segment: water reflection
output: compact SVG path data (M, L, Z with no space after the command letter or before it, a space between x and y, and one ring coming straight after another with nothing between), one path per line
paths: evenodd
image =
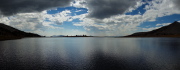
M26 39L8 41L4 41L0 42L0 68L3 69L16 69L21 70L19 69L36 70L42 69L53 70L178 70L180 69L179 64L180 66L180 43L180 39L176 38L24 38Z
M153 66L153 64L147 62L147 61L140 57L141 58L126 58L122 57L118 58L120 57L110 56L104 55L100 53L96 53L93 57L91 61L92 62L92 66L94 67L90 67L91 69L89 70L152 70L153 68L152 64Z

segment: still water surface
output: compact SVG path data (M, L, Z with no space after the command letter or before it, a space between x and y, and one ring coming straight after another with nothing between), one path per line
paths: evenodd
M26 69L27 70L40 70L38 69L45 70L180 70L180 38L26 38L17 40L1 41L0 44L0 68L1 70L6 69L10 69L14 70L15 69L22 70Z

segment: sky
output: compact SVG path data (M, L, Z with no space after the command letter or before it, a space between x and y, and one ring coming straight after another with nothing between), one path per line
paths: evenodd
M84 35L82 34L97 36L122 36L131 34L137 32L143 32L148 31L162 27L174 22L175 21L180 21L180 0L1 0L0 5L0 23L5 23L3 24L9 25L23 31L28 32L36 33L44 36L61 35Z

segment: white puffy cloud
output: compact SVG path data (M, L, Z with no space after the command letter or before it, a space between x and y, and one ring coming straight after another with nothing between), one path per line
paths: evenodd
M172 23L159 23L158 25L157 23L155 27L142 28L140 28L144 31L149 31L154 30L160 28L164 26L170 25Z
M160 24L156 24L156 26L166 26L172 23L162 23Z
M45 11L37 13L19 13L13 16L7 17L5 17L1 16L0 19L1 23L3 23L19 29L20 30L26 31L27 32L31 32L42 33L42 32L47 30L48 29L63 29L63 27L58 27L58 25L62 25L64 21L71 21L69 20L71 16L68 14L72 13L68 10L66 10L55 14L48 14L47 11ZM56 26L53 26L54 25Z
M66 10L64 11L63 11L59 13L53 14L48 16L47 18L50 22L54 22L55 24L62 25L64 21L72 21L70 20L69 20L71 16L72 15L68 15L72 12L70 10Z
M154 0L152 1L147 1L148 5L144 8L146 10L144 14L140 15L141 14L133 15L118 15L112 16L108 18L100 19L96 19L92 18L82 17L80 18L82 22L76 23L73 25L78 26L82 26L88 31L93 31L98 33L100 32L104 33L103 32L107 35L110 34L111 36L113 32L114 35L125 35L130 34L134 32L141 31L150 31L150 30L159 28L166 25L170 24L171 23L157 24L157 27L143 28L138 27L144 22L151 22L156 21L157 18L166 16L176 14L180 14L180 10L178 8L172 0ZM145 4L145 3L146 2L141 2L143 3L139 3L139 6ZM89 15L88 13L86 16Z
M76 23L73 24L76 26L83 26L87 31L102 32L106 33L107 36L109 34L106 32L110 32L111 33L110 35L125 35L130 33L136 30L137 26L139 26L143 20L139 19L143 17L140 15L117 15L119 16L114 16L110 18L103 19L103 20L90 18L86 18L84 16L84 18L82 17L80 18L82 22ZM115 32L113 34L111 32Z
M148 28L140 28L144 31L149 31L154 30L160 28L160 26L156 27L152 27Z
M156 18L161 17L162 17L174 14L180 14L180 11L177 7L173 1L175 0L154 0L150 2L149 1L149 5L146 5L145 9L146 11L143 16L143 18L151 18L151 19L147 21L156 21Z
M0 18L1 22L9 25L19 29L21 30L28 31L33 31L43 27L42 23L43 21L43 17L42 19L43 13L24 13L22 14L18 14L14 16L6 17L2 17Z
M174 2L178 0L155 0L144 2L137 1L131 2L133 3L129 6L128 4L128 8L120 12L131 12L131 11L136 9L142 5L146 3L148 3L145 7L144 9L146 10L144 14L126 15L124 13L120 13L110 14L104 17L105 16L98 17L97 15L93 15L92 17L92 13L100 13L95 10L89 7L94 7L86 4L90 4L85 0L75 0L75 2L71 2L72 6L80 8L87 8L89 13L87 13L79 15L72 16L69 14L73 13L69 10L65 10L61 12L54 14L47 14L47 12L45 11L38 13L20 13L16 15L8 17L6 17L0 16L0 21L7 24L15 27L22 30L27 31L32 31L39 32L48 28L53 29L66 29L62 27L57 27L63 25L64 22L67 21L71 22L75 19L79 19L81 21L79 22L73 22L73 25L79 27L83 27L89 34L90 35L94 34L95 35L126 35L139 31L147 31L158 28L162 26L168 25L170 23L157 24L156 27L142 28L138 27L144 22L151 22L156 21L156 18L162 17L174 14L180 14L180 11L179 6ZM107 1L111 1L109 0L101 0L102 2ZM127 2L124 0L120 0L125 2ZM103 5L97 5L101 7ZM103 18L101 19L95 19L97 18ZM84 33L80 31L76 31L82 33ZM114 2L115 1L112 1L112 5ZM107 9L103 8L105 9L100 9L102 10ZM90 16L91 14L91 17L87 17ZM115 0L116 3L117 0ZM112 8L111 5L110 8ZM99 14L100 15L104 13ZM114 7L117 8L119 7Z

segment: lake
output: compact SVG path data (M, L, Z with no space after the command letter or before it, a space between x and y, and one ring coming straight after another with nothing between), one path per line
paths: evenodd
M71 38L64 37L60 38L27 38L15 40L4 41L0 41L0 69L3 70L11 69L12 70L18 69L19 70L74 70L180 70L180 38L116 38L94 37L88 37L90 38L85 37Z

